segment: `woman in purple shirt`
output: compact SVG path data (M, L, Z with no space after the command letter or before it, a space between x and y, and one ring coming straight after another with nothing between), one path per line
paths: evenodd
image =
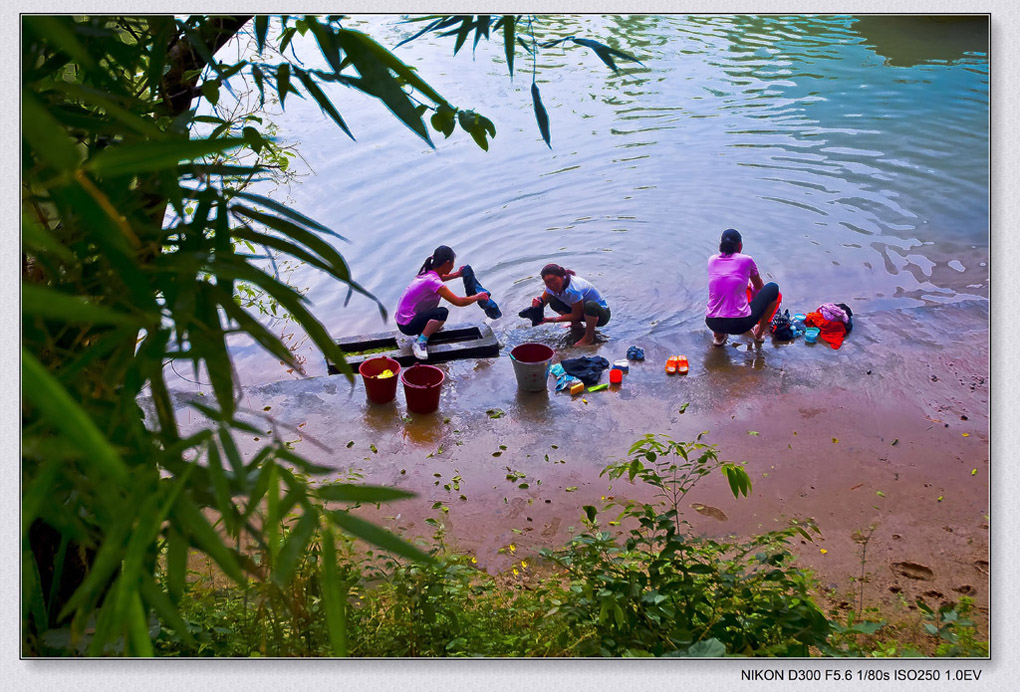
M733 229L727 229L722 235L718 254L711 256L708 261L709 287L709 298L706 310L706 324L714 333L713 345L718 346L724 345L729 334L742 334L750 330L755 341L764 342L765 331L778 305L780 287L775 283L763 284L754 260L749 256L742 254L742 239L740 233ZM752 299L748 302L747 290L749 281L752 287Z
M397 307L395 318L398 328L404 335L419 336L412 345L412 352L417 359L426 360L428 356L427 347L428 338L443 326L449 314L447 307L439 307L440 297L459 307L489 299L489 293L482 292L466 297L457 296L442 282L462 276L460 270L454 271L455 252L447 246L443 245L436 248L432 256L426 259L418 273L401 297Z

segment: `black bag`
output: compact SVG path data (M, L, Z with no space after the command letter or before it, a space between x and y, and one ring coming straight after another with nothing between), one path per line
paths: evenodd
M789 341L795 338L789 313L789 310L785 310L781 313L777 311L770 324L770 331L774 338L781 341Z

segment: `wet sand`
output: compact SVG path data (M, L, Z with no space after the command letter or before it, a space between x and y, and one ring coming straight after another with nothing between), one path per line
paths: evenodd
M907 607L919 596L934 607L967 594L976 600L978 629L987 636L989 589L989 378L987 302L859 315L855 330L839 351L798 341L755 346L748 337L734 338L723 348L712 348L707 330L693 332L673 341L645 339L646 361L633 364L620 389L584 394L518 392L508 357L442 364L447 375L438 412L427 416L408 414L402 390L391 405L368 404L362 382L335 375L246 387L241 405L277 419L283 440L304 439L295 448L310 459L336 468L341 476L357 472L366 483L391 485L416 492L419 497L364 511L410 538L431 536L428 516L443 520L450 546L476 555L480 567L496 573L544 548L563 545L580 525L581 507L609 497L650 497L646 489L598 476L608 462L625 458L629 445L646 433L664 433L678 440L702 439L719 447L720 459L745 463L754 486L750 498L734 499L721 473L709 476L687 496L683 515L698 533L715 537L744 536L784 526L789 518L814 518L822 536L794 546L801 564L814 571L832 604L854 609L860 597L861 553L853 533L875 526L864 559L864 607L878 607L891 622L914 616ZM601 355L612 361L623 357L629 344L611 339L591 349L562 349L558 356ZM567 334L553 326L512 333L560 347ZM667 376L662 369L667 354L686 352L692 365L686 376ZM246 439L245 450L252 453L261 443ZM309 437L331 448L328 452L308 442ZM181 411L185 429L194 415ZM441 501L449 512L432 508Z

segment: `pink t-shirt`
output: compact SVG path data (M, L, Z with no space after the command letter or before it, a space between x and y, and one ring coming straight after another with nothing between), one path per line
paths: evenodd
M706 318L737 318L750 316L751 312L747 297L748 278L759 274L752 257L738 253L728 255L717 254L710 257L708 261L709 287L709 298L706 310Z
M396 322L401 325L407 325L418 315L436 308L440 301L439 288L444 284L436 271L429 271L414 278L399 300L395 317Z

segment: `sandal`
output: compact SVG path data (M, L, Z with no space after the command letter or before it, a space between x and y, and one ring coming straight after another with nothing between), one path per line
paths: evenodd
M724 334L721 340L714 336L713 337L713 346L718 347L724 346L728 339L728 335Z
M677 372L680 374L687 374L689 369L689 364L686 355L680 355L677 359Z
M665 368L665 372L669 375L677 374L676 373L679 365L677 356L669 356L666 362Z

